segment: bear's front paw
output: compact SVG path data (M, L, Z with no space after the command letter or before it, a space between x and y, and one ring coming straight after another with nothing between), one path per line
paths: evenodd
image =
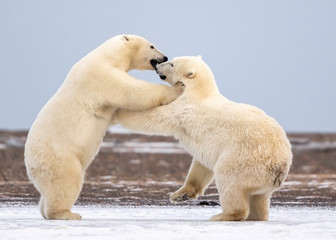
M185 189L181 189L175 192L170 195L170 201L173 203L183 202L188 200L191 199L196 199L198 198L198 194L193 192L184 190Z
M166 94L162 100L161 103L161 105L166 105L172 102L178 98L183 92L184 88L178 87L168 87L167 85L167 89Z
M186 193L182 195L172 196L170 197L170 201L173 203L183 202L189 200L189 197L187 193Z

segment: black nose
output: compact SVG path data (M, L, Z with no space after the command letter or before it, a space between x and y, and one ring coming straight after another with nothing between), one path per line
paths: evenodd
M168 57L166 56L163 57L163 62L164 62L168 61Z

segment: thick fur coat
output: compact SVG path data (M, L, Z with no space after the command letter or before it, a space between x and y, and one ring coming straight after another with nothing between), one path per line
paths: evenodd
M263 111L254 106L232 102L219 93L214 77L209 67L198 57L181 57L158 65L157 72L161 78L175 86L184 84L184 92L178 99L167 105L144 111L134 111L120 110L114 117L125 127L137 131L147 133L173 136L179 140L193 157L193 161L184 184L180 189L171 195L171 201L176 202L183 201L189 198L195 198L203 193L207 186L215 179L219 194L222 213L213 216L212 220L234 221L239 220L267 220L271 194L275 190L280 187L287 175L292 161L291 146L282 127L272 118Z
M180 95L179 89L163 85L154 84L137 79L129 75L128 71L133 69L146 70L154 70L157 63L163 62L168 59L149 42L144 38L133 35L120 35L110 39L76 63L67 76L62 86L43 108L38 115L29 132L25 148L25 163L29 177L41 195L40 210L43 217L49 219L65 219L69 220L80 219L81 215L71 212L71 208L76 201L81 191L85 171L93 160L98 151L103 138L117 109L143 110L169 103Z

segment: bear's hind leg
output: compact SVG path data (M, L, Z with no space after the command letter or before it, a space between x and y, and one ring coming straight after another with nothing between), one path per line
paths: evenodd
M42 195L41 194L40 203L39 201L40 212L43 218L46 219L45 213L44 210L44 200Z
M250 212L248 217L247 220L254 221L266 221L268 220L269 212L270 198L270 194L263 194L259 195L252 195L250 198Z
M219 195L220 204L222 209L222 213L216 215L211 218L212 221L243 221L248 217L249 213L249 194L246 190L243 183L241 183L239 173L234 172L227 166L223 165L215 166L215 179L217 188Z
M243 193L240 189L233 188L224 192L219 192L220 198L220 204L222 208L222 213L213 216L210 220L213 221L242 221L246 219L248 217L249 213L249 203L247 194Z
M59 210L52 212L48 212L47 219L50 220L79 220L81 219L81 215L74 213L69 210Z
M47 219L62 220L81 220L81 215L71 212L71 208L75 203L80 193L83 183L84 172L80 163L75 161L65 169L60 170L54 174L54 178L49 184L47 188L47 192L43 193L44 205L44 212Z

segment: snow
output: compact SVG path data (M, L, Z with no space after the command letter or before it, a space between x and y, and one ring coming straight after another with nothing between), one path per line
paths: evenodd
M307 240L314 239L336 239L336 231L335 227L336 213L335 209L311 208L272 208L270 212L270 220L266 222L212 222L207 220L213 215L220 212L220 207L213 208L209 207L202 208L198 207L140 207L136 208L126 207L103 207L95 206L75 207L74 212L80 213L84 219L80 221L48 221L41 218L37 207L0 207L0 235L2 240L17 239L89 239L139 239L154 240L191 239L256 239L260 240L279 239L293 239L298 240L303 239Z
M105 151L105 152L109 149L114 152L125 153L131 152L134 153L150 153L171 154L187 154L187 153L184 149L179 143L173 142L127 142L120 144L121 143L109 142L102 142L101 145L101 150Z
M134 140L127 142L120 142L106 140L101 143L101 151L108 152L114 152L123 153L131 151L137 153L148 153L171 154L187 154L187 152L181 144L177 142L138 142ZM290 142L291 142L293 151L331 151L336 150L336 141L331 141L319 142L311 141L307 138L293 138L289 138ZM12 136L8 137L0 136L0 150L6 149L8 147L23 148L25 144L26 138L25 136L15 137L17 136ZM120 125L116 125L108 129L108 132L114 134L131 134L136 132L124 128Z
M335 150L336 148L336 141L331 142L329 141L325 142L311 142L304 144L293 145L293 150L300 151L310 150L311 151L328 151Z
M24 147L26 139L26 137L17 137L13 136L7 137L0 136L0 145L2 149L5 149L6 147L7 146L20 148Z
M134 133L134 132L125 128L124 128L119 124L112 126L108 128L108 132L110 133L125 134Z

